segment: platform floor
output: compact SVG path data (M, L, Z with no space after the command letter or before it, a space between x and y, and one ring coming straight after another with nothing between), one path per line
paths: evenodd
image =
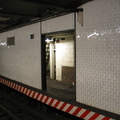
M49 79L49 77L47 77L47 91L46 92L51 95L56 97L57 98L61 99L65 101L74 101L75 99L75 87L71 85L73 84L64 83L60 81L54 80Z

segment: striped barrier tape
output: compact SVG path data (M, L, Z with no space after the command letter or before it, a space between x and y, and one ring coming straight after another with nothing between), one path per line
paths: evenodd
M104 116L104 115L90 111L86 109L79 107L73 105L65 102L61 101L58 100L47 96L35 91L29 89L22 86L6 80L2 78L0 78L0 83L1 83L7 86L20 92L26 95L39 101L45 104L55 108L62 111L70 114L79 118L81 118L85 120L113 120L112 118Z

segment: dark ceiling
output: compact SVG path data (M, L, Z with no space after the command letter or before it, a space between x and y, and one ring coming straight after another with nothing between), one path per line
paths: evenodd
M66 12L74 11L78 8L77 7L87 2L92 1L90 0L0 0L0 32L5 31L10 28L13 27L26 23L40 19L46 18L55 15L59 15Z

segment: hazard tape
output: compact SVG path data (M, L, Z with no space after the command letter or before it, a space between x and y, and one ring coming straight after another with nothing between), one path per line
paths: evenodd
M7 86L20 92L26 95L39 101L45 104L55 108L62 111L70 114L79 118L81 118L85 120L113 120L112 118L104 116L104 115L91 111L88 110L80 107L75 106L71 104L61 101L58 100L47 96L35 91L29 89L22 86L6 80L2 78L0 78L0 83L1 83Z

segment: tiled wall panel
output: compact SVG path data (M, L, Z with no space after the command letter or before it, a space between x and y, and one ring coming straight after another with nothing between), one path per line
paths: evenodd
M37 24L34 24L19 28L20 29L16 29L3 33L0 34L0 42L5 42L7 41L7 37L15 36L15 46L0 46L0 75L10 78L31 86L41 89L41 73L40 50L40 23L35 23ZM33 33L34 35L34 39L30 39L30 34Z
M84 10L83 14L83 26L82 26L77 22L77 28L76 53L76 85L76 91L77 101L79 102L105 110L115 113L120 114L120 0L95 0L81 6Z
M49 33L53 32L62 31L74 29L74 13L70 13L72 14L69 14L62 16L54 18L44 21L40 24L42 24L42 33Z
M56 43L56 79L60 81L62 80L62 66L65 66L74 67L74 43L73 36L71 37L66 37L65 40L62 40L58 43Z

